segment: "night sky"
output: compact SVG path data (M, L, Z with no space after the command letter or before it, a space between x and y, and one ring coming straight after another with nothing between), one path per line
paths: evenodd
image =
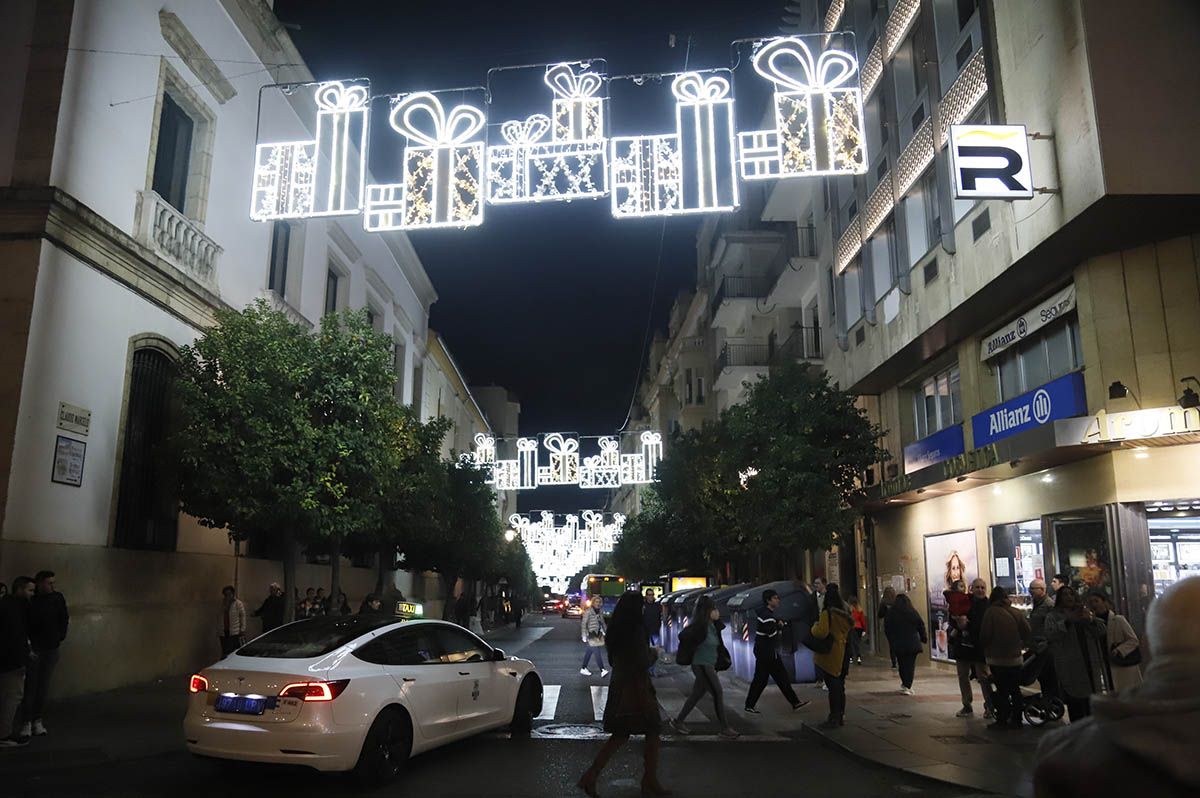
M611 217L608 197L596 200L486 208L483 226L467 230L447 229L408 233L440 297L432 309L431 326L443 336L471 384L502 384L520 398L522 434L572 430L586 436L613 433L624 423L636 383L650 314L653 330L664 330L674 296L694 282L696 217L619 221ZM730 66L732 40L777 35L782 0L560 2L329 2L325 0L277 0L275 8L317 79L370 77L374 94L482 86L490 68L603 57L610 75L676 71ZM521 501L521 509L575 509L602 504L606 491L540 490ZM637 102L620 104L614 83L611 124L639 126ZM646 101L646 133L671 132L661 127L670 100ZM548 112L548 91L524 102L526 113ZM395 179L383 172L373 146L372 167L381 181ZM400 138L385 146L399 153Z

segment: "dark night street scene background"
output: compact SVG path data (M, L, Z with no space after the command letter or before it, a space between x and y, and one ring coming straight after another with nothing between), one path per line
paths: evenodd
M421 795L431 798L969 798L1197 798L1200 786L1200 1L1181 0L0 0L0 798Z

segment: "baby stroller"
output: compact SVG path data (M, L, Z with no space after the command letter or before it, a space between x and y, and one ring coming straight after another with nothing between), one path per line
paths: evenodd
M1042 695L1040 691L1030 690L1022 690L1022 713L1025 720L1030 726L1039 727L1048 722L1061 720L1065 712L1065 706L1061 698ZM1040 652L1029 651L1023 659L1020 684L1024 688L1029 688L1036 683L1044 665L1050 655L1048 649Z

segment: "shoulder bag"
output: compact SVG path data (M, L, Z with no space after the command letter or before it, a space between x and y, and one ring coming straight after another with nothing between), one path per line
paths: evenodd
M806 647L818 654L826 654L832 651L834 640L832 626L832 618L830 614L829 623L829 632L824 638L818 638L813 635L810 628L806 633L803 643Z

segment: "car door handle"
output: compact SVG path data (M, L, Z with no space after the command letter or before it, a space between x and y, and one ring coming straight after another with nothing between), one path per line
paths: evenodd
M471 675L470 672L458 671L459 675L463 676L467 676Z
M411 683L416 681L415 677L402 677L402 681L406 683Z

